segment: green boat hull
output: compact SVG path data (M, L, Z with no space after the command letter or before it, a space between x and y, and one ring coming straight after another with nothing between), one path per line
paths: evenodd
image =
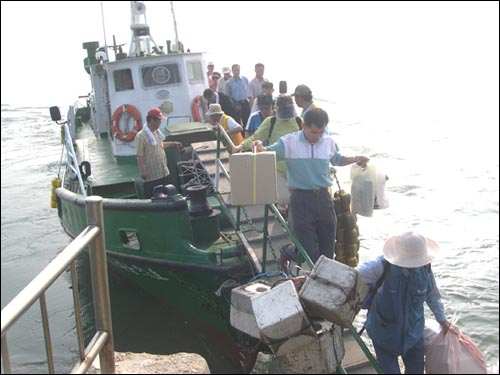
M103 198L103 212L108 265L110 272L128 280L150 294L189 317L199 328L212 337L235 365L245 370L253 363L256 341L238 331L229 324L231 289L247 282L254 274L238 240L228 240L227 237L238 238L232 228L226 226L227 219L215 217L216 226L207 218L201 222L190 218L188 200L178 194L165 199L153 200ZM62 187L56 190L59 215L64 228L71 237L75 237L87 226L84 197ZM225 236L215 236L213 232L218 230L222 222ZM210 201L215 205L217 200L211 196ZM227 235L232 230L232 235Z

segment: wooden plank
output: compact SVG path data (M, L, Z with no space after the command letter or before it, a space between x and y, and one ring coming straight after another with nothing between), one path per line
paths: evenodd
M246 239L245 235L240 231L236 231L237 234L241 240L248 255L257 273L261 273L262 271L262 266L258 258L253 249L250 245Z

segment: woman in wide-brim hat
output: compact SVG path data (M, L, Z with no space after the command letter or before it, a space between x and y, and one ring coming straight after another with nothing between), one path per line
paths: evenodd
M434 241L412 231L390 237L384 244L383 255L371 261L364 263L357 268L363 278L369 286L374 285L384 273L384 268L387 268L383 281L369 308L366 329L373 343L379 364L384 373L400 373L398 361L398 356L402 356L406 373L417 374L424 372L424 312L423 305L425 301L445 332L449 329L450 324L447 320L439 291L436 285L430 263L440 251L439 245Z

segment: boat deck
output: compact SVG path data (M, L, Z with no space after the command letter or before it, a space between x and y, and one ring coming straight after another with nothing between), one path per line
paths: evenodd
M249 254L256 257L260 261L260 265L263 266L263 230L265 205L250 205L241 207L241 233L243 233L245 245ZM278 264L279 250L282 246L291 243L291 239L270 211L269 215L267 228L270 240L267 245L265 268L265 272L275 271L279 270ZM215 179L216 169L215 163L216 157L216 141L206 141L192 144L197 159L201 161L205 169L214 182ZM237 207L231 204L230 181L223 172L219 169L219 183L218 188L220 193L226 204L230 209L234 217L236 216ZM225 169L230 173L229 166L229 154L225 149L221 152L220 159Z
M89 125L84 125L77 128L77 138L76 136L74 147L79 161L89 161L92 173L89 179L93 187L97 187L106 185L133 181L135 179L140 178L140 174L136 159L134 155L125 157L114 158L111 142L108 138L96 136Z

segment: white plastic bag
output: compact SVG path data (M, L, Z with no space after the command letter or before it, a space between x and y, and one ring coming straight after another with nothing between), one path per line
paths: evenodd
M386 182L388 179L387 175L384 173L380 167L376 167L376 171L375 176L376 185L374 203L374 209L384 209L389 207L389 202L386 189Z
M352 213L364 216L371 217L373 213L373 209L374 205L376 188L376 171L374 165L369 165L364 168L354 163L351 168L351 209Z
M487 371L483 355L470 338L462 333L458 327L452 325L445 336L442 331L432 339L429 342L426 346L426 350L425 369L427 374L486 374Z
M441 330L441 326L440 325L436 320L432 319L427 319L425 320L424 333L424 342L426 347L429 344L431 340L439 334Z

